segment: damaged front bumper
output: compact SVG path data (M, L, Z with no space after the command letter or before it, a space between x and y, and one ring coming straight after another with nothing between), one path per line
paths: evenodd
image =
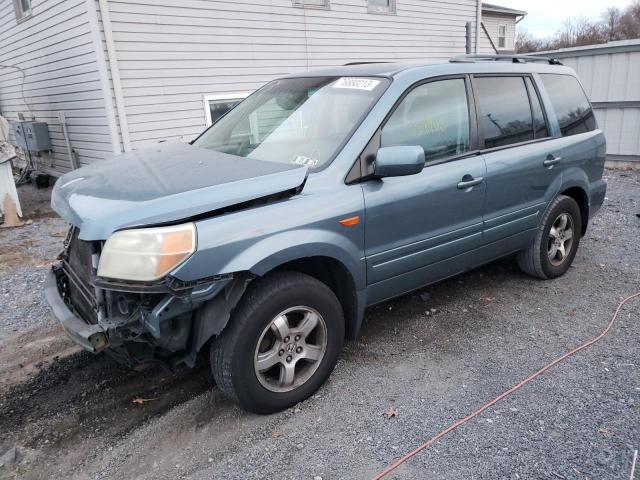
M91 352L96 353L105 349L109 344L106 333L100 325L87 323L71 311L64 301L62 296L58 288L58 282L57 277L54 271L50 270L47 274L45 282L45 297L52 310L54 315L59 321L66 332L74 342Z

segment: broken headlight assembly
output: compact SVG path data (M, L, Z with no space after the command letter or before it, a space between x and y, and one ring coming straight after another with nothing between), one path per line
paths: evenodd
M102 250L97 273L99 277L143 282L159 280L185 261L196 249L196 229L194 223L186 223L181 225L124 230L116 232L109 237Z

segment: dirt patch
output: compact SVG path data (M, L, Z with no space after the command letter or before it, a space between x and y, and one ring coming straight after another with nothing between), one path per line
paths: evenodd
M32 376L48 368L54 362L74 354L81 349L67 337L59 326L43 329L38 329L15 335L0 340L0 396L6 395L8 390L18 384L25 382Z

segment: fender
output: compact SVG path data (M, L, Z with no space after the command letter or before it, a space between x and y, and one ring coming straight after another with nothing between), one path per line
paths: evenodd
M334 232L304 229L285 232L268 237L256 243L236 257L229 260L224 269L229 272L242 271L249 271L257 275L262 276L282 264L307 257L322 256L331 258L341 263L349 272L354 280L356 290L363 290L366 285L364 260L357 246L346 237L338 235Z

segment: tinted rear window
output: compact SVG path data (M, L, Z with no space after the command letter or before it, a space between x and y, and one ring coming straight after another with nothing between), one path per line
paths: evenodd
M594 114L585 94L576 78L569 75L547 74L541 74L543 84L549 96L559 123L561 131L563 136L569 136L594 130L596 126Z
M534 134L531 110L528 96L523 77L476 77L474 82L478 91L480 107L480 125L485 141L485 148L493 148L533 140Z

